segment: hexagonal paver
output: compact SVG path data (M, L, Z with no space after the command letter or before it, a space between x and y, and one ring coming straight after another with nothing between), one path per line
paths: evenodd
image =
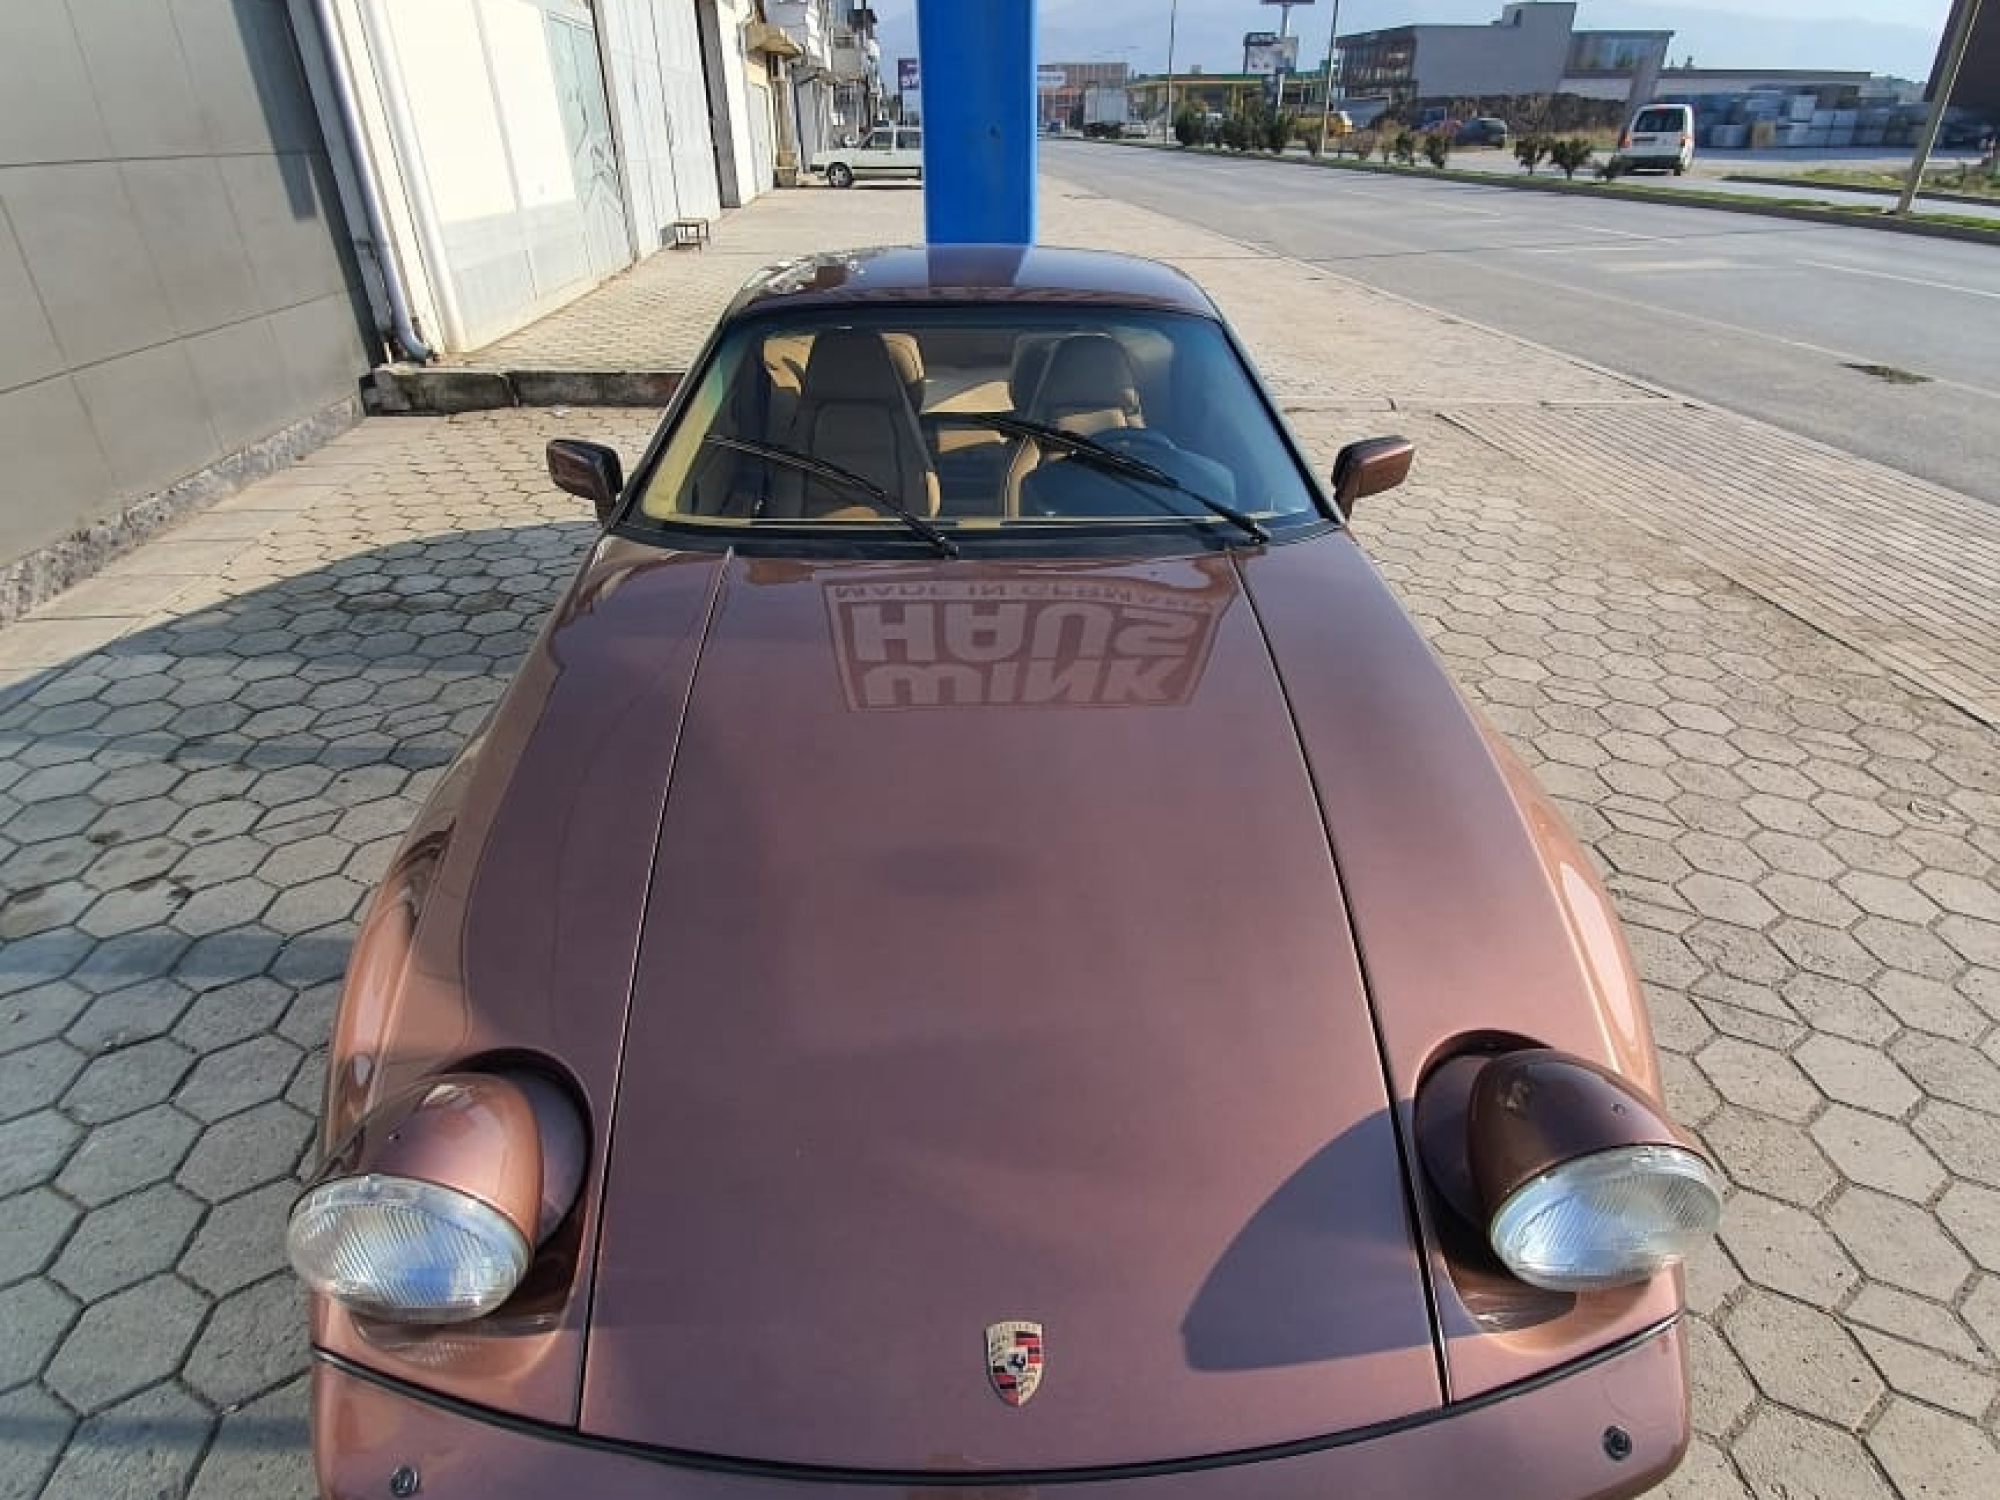
M77 1208L48 1188L38 1187L7 1199L0 1217L0 1285L11 1284L43 1271L67 1237L79 1216Z
M1878 1050L1833 1036L1816 1034L1808 1038L1793 1054L1795 1061L1824 1093L1837 1102L1894 1118L1905 1115L1921 1095L1907 1076Z
M1990 1115L2000 1110L2000 1068L1972 1048L1935 1036L1911 1033L1890 1044L1890 1054L1926 1093Z
M1931 1215L1915 1205L1865 1188L1848 1188L1825 1214L1825 1220L1842 1244L1869 1276L1938 1300L1950 1300L1973 1269L1966 1257L1943 1233Z
M1971 1497L2000 1495L2000 1450L1972 1424L1957 1421L1902 1397L1894 1398L1867 1438L1868 1446L1903 1494L1910 1496Z
M1802 1126L1728 1105L1701 1126L1703 1140L1734 1184L1807 1208L1824 1198L1839 1184L1836 1174Z
M2000 1191L1970 1183L1959 1182L1951 1185L1937 1205L1938 1217L1962 1248L1985 1270L2000 1272Z
M2000 1377L1996 1377L1989 1362L1967 1362L1945 1356L1930 1348L1861 1326L1854 1327L1855 1337L1892 1390L1947 1409L1973 1421L1980 1418L2000 1394Z
M168 1038L156 1038L101 1055L91 1062L63 1097L62 1108L75 1119L86 1124L104 1123L169 1098L194 1062L192 1054Z
M172 1184L163 1183L87 1213L51 1269L50 1277L87 1304L171 1268L204 1211L202 1204Z
M1811 1118L1824 1102L1789 1057L1781 1052L1725 1036L1706 1045L1695 1057L1696 1064L1726 1099L1745 1107L1799 1123Z
M43 1495L46 1476L66 1444L75 1420L57 1400L37 1385L24 1385L0 1396L0 1500L34 1500Z
M1884 1386L1862 1352L1832 1314L1755 1288L1725 1315L1723 1326L1729 1342L1762 1392L1791 1408L1852 1430L1858 1429L1883 1394Z
M1834 1306L1860 1279L1860 1272L1841 1242L1810 1213L1751 1192L1737 1192L1728 1200L1718 1236L1747 1279L1813 1306Z
M260 1035L203 1056L174 1097L175 1106L203 1121L215 1120L282 1095L300 1058L299 1049L276 1035Z
M288 1270L236 1292L219 1302L187 1361L183 1376L190 1386L218 1408L237 1405L288 1379L306 1364L306 1306L302 1286Z
M0 1065L0 1120L15 1118L46 1108L59 1099L87 1061L84 1055L63 1041L51 1039L22 1049L7 1056L4 1065Z
M8 1390L36 1376L62 1341L78 1310L78 1303L47 1279L35 1276L0 1291L0 1329L6 1330L6 1338L0 1338L0 1390Z
M1841 1172L1855 1182L1920 1203L1926 1201L1946 1179L1943 1168L1906 1125L1842 1105L1835 1105L1812 1124L1811 1135Z
M285 1013L293 997L290 989L268 978L258 977L208 991L199 997L174 1026L173 1035L182 1044L205 1054L270 1030Z
M1758 1411L1733 1446L1733 1456L1759 1500L1886 1500L1900 1500L1858 1439L1841 1429L1772 1405Z
M182 1493L206 1443L214 1418L194 1398L170 1384L150 1387L114 1407L79 1423L44 1491L43 1500L149 1500Z
M209 1307L206 1298L173 1276L156 1276L85 1309L43 1374L49 1388L81 1412L91 1412L153 1384L176 1371Z
M181 1167L176 1180L188 1190L211 1202L221 1202L273 1181L289 1178L313 1134L313 1121L301 1111L280 1100L269 1101L210 1126Z
M1722 1336L1704 1318L1689 1318L1685 1326L1688 1342L1693 1424L1697 1432L1712 1436L1724 1436L1738 1423L1756 1399L1756 1392L1738 1359Z
M283 1245L284 1230L292 1201L297 1195L294 1183L276 1182L224 1203L213 1210L180 1260L180 1272L196 1285L218 1297L260 1280L285 1264Z
M0 1199L53 1177L75 1146L82 1133L76 1123L54 1111L44 1111L0 1124Z
M107 1052L166 1033L192 1002L192 993L183 985L163 976L108 991L90 1003L67 1032L68 1041L90 1053Z
M34 985L0 1001L0 1055L8 1055L60 1035L90 1001L88 993L69 983L54 981Z
M239 1409L225 1414L188 1494L188 1500L240 1500L249 1495L261 1500L318 1500L308 1466L297 1460L307 1444L308 1380L302 1375Z
M167 1105L157 1105L92 1129L70 1156L56 1180L58 1188L88 1207L94 1207L171 1176L198 1132L197 1123Z

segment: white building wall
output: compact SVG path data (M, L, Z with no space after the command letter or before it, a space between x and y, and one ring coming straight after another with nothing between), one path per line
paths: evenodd
M369 134L368 151L392 211L405 262L421 261L427 332L448 352L478 348L536 319L631 262L632 243L598 62L592 12L585 0L338 0L342 40L357 78Z
M775 176L772 105L767 68L761 55L751 57L744 45L744 25L756 17L752 0L712 0L715 30L708 58L711 75L711 119L719 107L726 112L727 128L717 162L725 179L720 183L725 207L741 206L774 186Z
M672 241L670 226L678 218L715 218L722 208L696 6L688 0L597 0L598 18L624 170L626 203L642 258Z

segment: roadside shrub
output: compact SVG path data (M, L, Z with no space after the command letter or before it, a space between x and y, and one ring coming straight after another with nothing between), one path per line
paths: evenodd
M1550 142L1548 156L1553 164L1564 171L1566 179L1573 180L1576 171L1588 164L1594 154L1594 147L1590 141L1580 136L1571 136Z
M1514 154L1521 165L1532 175L1541 161L1548 156L1552 142L1540 134L1530 134L1515 140Z
M1434 168L1441 170L1446 167L1451 151L1452 143L1451 138L1442 131L1431 131L1424 136L1422 146L1424 156Z
M1365 161L1375 154L1378 147L1378 137L1374 131L1355 132L1345 137L1335 137L1336 155L1343 150L1352 150L1359 160ZM1384 155L1386 160L1386 149Z
M1409 130L1398 130L1393 143L1393 154L1395 161L1404 166L1414 166L1417 152L1417 139Z
M1297 115L1288 111L1265 115L1263 122L1263 146L1273 154L1283 154L1291 142L1297 130L1298 122Z
M1206 135L1206 123L1201 113L1191 108L1183 107L1173 118L1172 127L1174 136L1181 147L1186 148L1204 144Z

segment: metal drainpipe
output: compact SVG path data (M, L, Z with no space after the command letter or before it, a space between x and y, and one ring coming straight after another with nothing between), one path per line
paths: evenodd
M315 17L342 124L345 133L377 267L389 305L391 330L405 357L423 365L435 361L437 356L416 331L400 269L388 233L382 203L360 118L354 81L344 50L337 40L339 33L332 0L313 0Z

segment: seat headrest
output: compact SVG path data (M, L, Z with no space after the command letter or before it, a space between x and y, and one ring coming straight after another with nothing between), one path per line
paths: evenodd
M915 336L905 332L891 332L880 335L901 380L913 410L921 411L924 403L925 379L921 351Z
M837 329L819 333L814 340L802 379L802 399L807 402L854 401L888 401L902 396L906 387L881 335L869 330Z
M1063 336L1050 334L1028 334L1017 338L1008 384L1009 396L1013 409L1018 413L1027 413L1031 408L1038 388L1047 369L1050 355Z
M1075 411L1117 410L1132 418L1140 411L1135 377L1128 357L1119 342L1105 334L1078 334L1064 339L1053 351L1034 402L1037 413L1044 417Z

